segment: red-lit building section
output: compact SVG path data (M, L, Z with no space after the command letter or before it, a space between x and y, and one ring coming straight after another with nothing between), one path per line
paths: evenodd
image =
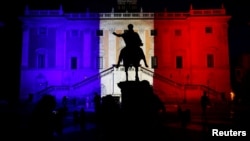
M213 99L229 98L231 89L230 78L229 50L228 43L228 22L231 16L227 16L224 8L207 10L206 9L196 10L198 9L193 10L191 6L189 13L175 13L176 15L168 15L173 17L168 20L163 20L159 18L155 17L154 24L154 51L157 61L157 66L155 70L154 69L155 75L153 82L154 88L161 98L161 99L166 100L181 102L182 100L191 101L195 99L199 99L203 91L207 91L210 97ZM173 18L176 16L179 18Z

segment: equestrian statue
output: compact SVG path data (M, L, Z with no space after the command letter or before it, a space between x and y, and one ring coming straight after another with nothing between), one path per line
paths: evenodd
M116 68L119 68L121 62L123 62L123 66L125 67L126 79L127 82L128 80L128 70L130 67L134 67L135 69L135 80L138 81L139 81L138 73L138 69L140 66L140 61L143 60L146 67L148 67L144 53L141 47L139 46L143 46L142 40L141 39L138 33L133 30L133 25L131 24L128 25L128 30L121 34L116 34L118 33L113 32L114 35L118 37L122 37L126 45L120 52L117 65L116 64Z

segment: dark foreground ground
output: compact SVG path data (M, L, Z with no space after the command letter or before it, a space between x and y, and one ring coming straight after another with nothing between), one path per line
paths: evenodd
M205 121L201 117L200 105L193 103L182 104L183 109L191 109L191 119L185 128L182 127L177 112L177 105L173 104L166 105L167 112L162 117L162 124L161 128L150 132L142 128L136 129L136 125L121 129L118 124L117 129L110 131L109 138L106 138L104 131L97 130L95 121L94 120L94 113L91 107L87 109L85 130L81 130L79 126L73 124L73 117L72 110L77 108L80 106L71 106L68 111L63 123L63 133L58 136L55 132L53 141L92 141L115 140L119 141L128 140L133 140L136 138L142 140L160 140L183 141L181 140L190 141L201 141L217 139L218 137L212 136L212 129L217 129L220 131L246 131L246 137L240 137L236 136L232 138L239 141L246 140L250 137L249 127L250 123L249 106L240 104L220 104L218 103L211 106L208 110ZM1 141L5 141L24 140L30 137L34 140L39 140L39 137L34 137L29 132L27 125L30 119L30 114L34 105L30 104L20 104L13 106L9 106L5 103L1 101L1 112L0 131ZM228 139L223 136L218 139ZM132 134L125 134L126 132Z

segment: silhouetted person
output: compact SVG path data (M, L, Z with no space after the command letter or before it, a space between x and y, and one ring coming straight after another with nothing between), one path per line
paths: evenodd
M74 126L77 126L79 123L79 114L78 110L74 110L73 113L73 122Z
M100 117L101 103L101 96L97 93L95 93L94 96L93 100L94 104L95 116L95 121L98 126L100 121Z
M56 105L56 101L54 97L50 95L46 95L42 97L42 98L36 105L32 113L32 115L30 125L30 135L31 137L35 137L36 139L32 139L34 140L38 139L41 140L45 141L49 141L53 139L54 125L54 118L53 111Z
M114 35L118 37L122 37L126 45L121 51L119 56L117 66L116 64L117 69L120 65L120 63L122 60L125 68L126 75L126 79L128 82L128 74L127 72L129 67L133 66L135 67L136 77L137 82L139 80L138 75L138 67L140 66L140 62L141 58L143 60L146 67L148 67L145 56L142 49L139 47L143 45L142 41L138 33L133 30L133 25L131 24L128 25L128 30L121 34L116 34L118 33L113 32Z
M190 121L191 121L191 113L190 109L185 109L187 110L182 111L181 116L181 127L185 129Z
M93 101L94 99L94 104L95 112L98 113L100 109L101 105L101 96L97 93L94 94L94 98Z
M66 110L63 106L62 108L60 108L56 111L54 113L54 117L55 115L54 119L55 131L58 135L62 135L63 133L64 124L63 126L64 117L66 116Z
M181 105L178 105L177 108L177 112L179 120L181 117L182 112L182 108Z
M202 115L205 116L206 114L207 108L210 103L209 96L208 98L207 93L208 92L204 91L202 97L201 95L200 103L201 101Z
M75 107L77 104L77 98L73 98L72 101L72 103Z
M63 96L62 100L62 104L65 108L67 105L68 100L67 96Z
M86 120L86 113L84 108L83 107L80 109L79 116L79 122L81 130L85 130Z
M144 129L146 134L147 132L148 136L159 137L162 135L162 131L163 125L162 117L166 111L164 103L160 100L158 96L154 93L153 88L147 80L143 80L140 84L141 85L140 90L141 88L140 92L142 93L141 97L142 98L138 97L138 100L142 101L137 103L142 104L141 106L143 108L140 110L144 110L145 117L141 117L143 121L145 119L144 124L146 124L142 126Z
M112 95L107 95L103 97L102 96L101 113L101 132L103 135L103 139L106 140L110 141L111 140L118 140L113 136L116 135L120 132L119 128L120 124L119 123L120 115L120 111L118 103L117 103Z

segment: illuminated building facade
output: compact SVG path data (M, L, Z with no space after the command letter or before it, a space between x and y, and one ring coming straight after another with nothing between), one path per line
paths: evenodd
M144 69L143 62L139 74L140 80L148 80L152 85L155 91L163 101L177 101L188 100L199 98L203 90L208 91L211 97L218 98L222 94L229 95L231 90L228 42L228 21L231 16L227 16L224 7L217 9L193 9L191 6L189 12L172 13L167 11L154 13L152 12L127 12L123 13L112 10L108 13L96 13L92 12L72 13L64 13L62 5L58 10L32 10L26 7L24 16L19 17L23 24L23 33L20 94L22 99L27 98L29 94L33 94L37 98L46 93L54 94L59 100L64 96L82 98L91 97L95 92L99 93L103 96L107 94L120 96L120 90L116 84L125 80L125 73L122 68L117 69L112 66L117 63L119 52L125 45L122 38L118 38L111 33L113 32L122 33L130 23L134 25L134 30L138 32L144 44L142 48L145 54L149 67ZM134 81L134 73L132 69L129 73L130 80Z

